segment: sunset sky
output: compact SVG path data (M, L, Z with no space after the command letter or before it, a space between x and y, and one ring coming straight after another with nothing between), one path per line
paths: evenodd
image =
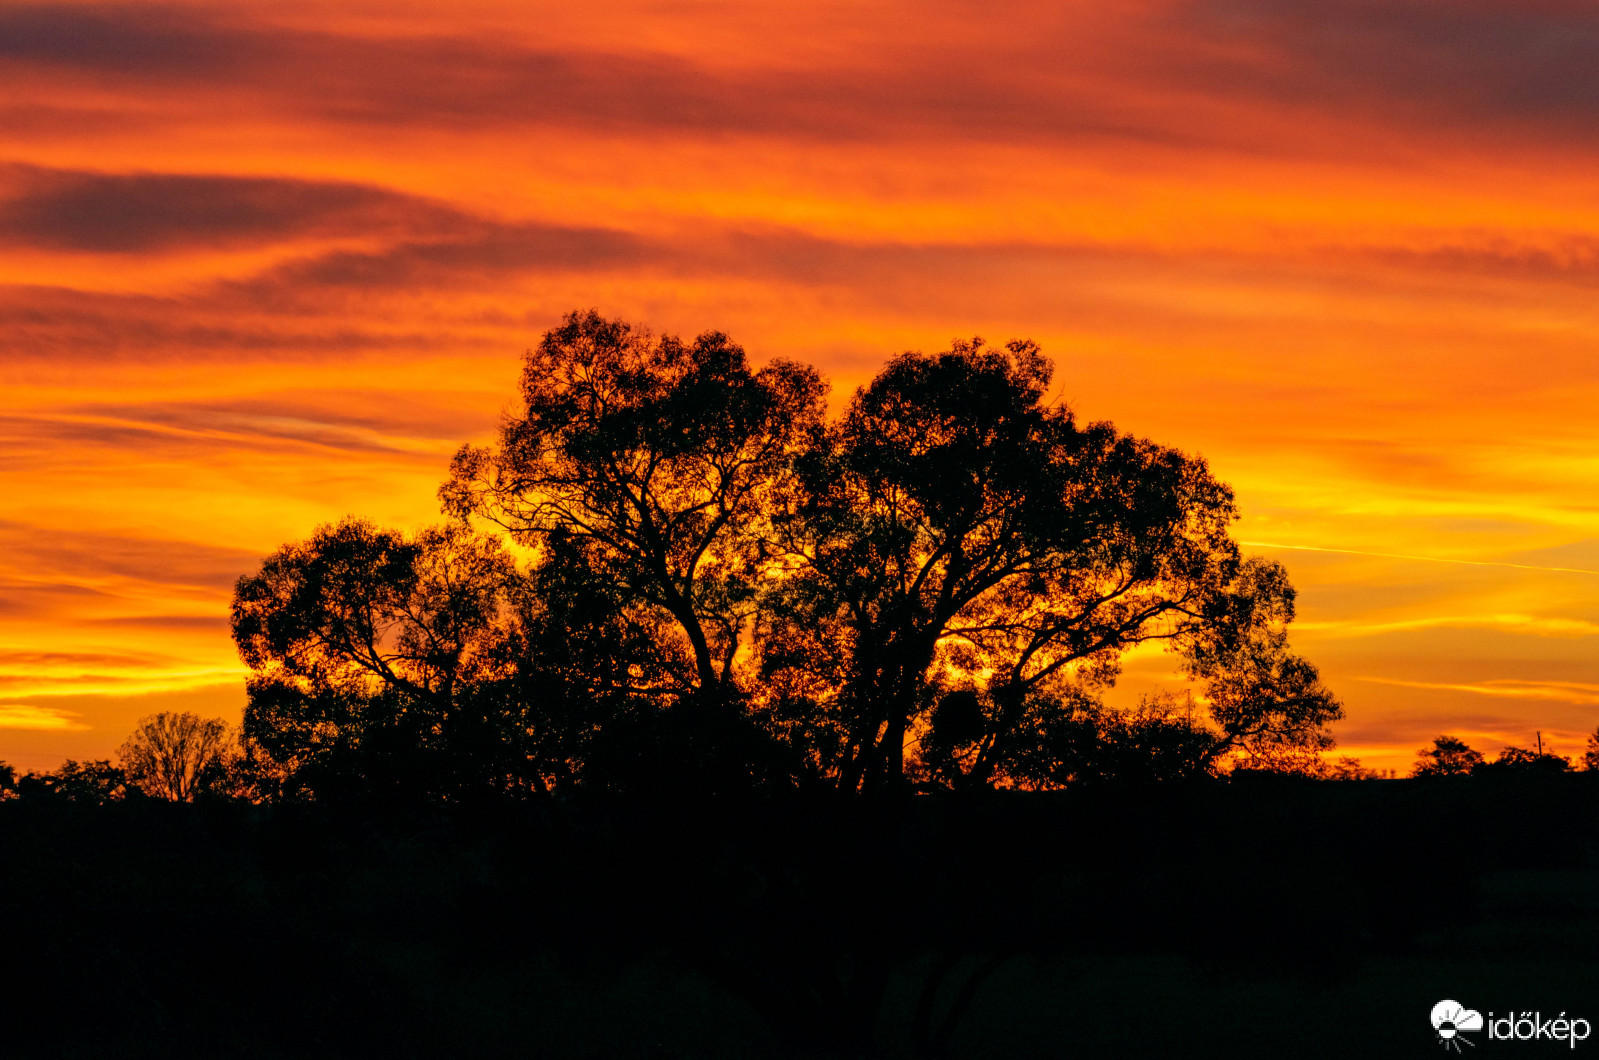
M781 355L821 366L838 402L899 350L937 351L959 336L1036 338L1056 363L1059 393L1078 413L1204 456L1240 497L1239 540L1287 565L1301 594L1295 641L1347 705L1339 751L1402 772L1434 734L1452 732L1488 752L1535 737L1575 754L1599 715L1599 6L1551 0L1131 0L1125 3L810 2L358 3L238 0L204 6L72 3L0 7L0 758L28 770L111 753L139 716L168 708L239 718L243 672L226 630L230 589L269 551L349 512L412 529L438 519L435 490L460 443L486 440L512 400L521 352L568 309L592 306L666 332L728 331L758 361ZM1169 660L1132 658L1124 695L1152 686Z

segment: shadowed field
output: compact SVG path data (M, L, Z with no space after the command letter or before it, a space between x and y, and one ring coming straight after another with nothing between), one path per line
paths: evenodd
M1599 977L1599 871L1592 853L1599 788L1588 775L1318 783L1257 777L1188 787L897 801L872 807L846 801L675 804L586 801L487 811L415 812L389 807L182 805L140 799L96 808L33 799L0 804L0 893L15 984L2 998L6 1055L165 1057L1353 1056L1436 1056L1428 1011L1442 997L1487 1011L1537 1009L1592 1018Z

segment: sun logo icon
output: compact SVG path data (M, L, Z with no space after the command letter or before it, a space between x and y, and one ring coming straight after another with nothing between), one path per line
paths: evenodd
M1462 1052L1460 1046L1462 1042L1473 1047L1476 1043L1459 1036L1464 1032L1475 1032L1483 1029L1483 1018L1478 1011L1464 1008L1459 1002L1443 999L1432 1008L1430 1016L1431 1023L1438 1036L1438 1041L1446 1050L1451 1048L1458 1053Z

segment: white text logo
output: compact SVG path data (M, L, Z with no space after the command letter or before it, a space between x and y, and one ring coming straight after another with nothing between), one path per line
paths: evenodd
M1434 1005L1430 1013L1430 1022L1437 1035L1437 1042L1447 1050L1463 1053L1462 1045L1473 1046L1479 1044L1464 1035L1485 1030L1488 1041L1547 1041L1565 1044L1572 1049L1590 1036L1592 1028L1589 1020L1578 1017L1567 1018L1566 1011L1545 1019L1539 1011L1512 1011L1498 1019L1491 1010L1486 1021L1481 1013L1452 1000L1443 1000Z

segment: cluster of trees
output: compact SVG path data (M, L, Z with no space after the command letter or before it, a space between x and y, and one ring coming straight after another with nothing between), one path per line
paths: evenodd
M206 798L255 798L259 790L254 778L258 766L241 741L238 732L222 719L203 719L191 713L162 712L142 718L116 753L116 764L110 760L68 761L55 770L17 775L14 768L0 761L0 797L45 797L77 802L102 803L133 797L150 797L186 803Z
M1495 760L1490 760L1457 737L1441 735L1434 739L1433 745L1418 751L1418 759L1410 775L1417 777L1429 777L1529 773L1563 773L1572 770L1573 764L1568 758L1544 751L1540 745L1536 750L1512 746L1505 746ZM1586 748L1577 766L1586 771L1599 771L1599 730L1588 736Z
M276 552L236 587L231 628L251 673L242 734L264 782L283 798L385 790L445 798L567 790L823 786L845 792L1064 786L1107 777L1173 778L1215 772L1236 761L1277 768L1319 759L1342 707L1287 641L1295 594L1281 565L1242 554L1228 535L1235 499L1200 459L1097 423L1084 425L1049 395L1052 368L1033 343L959 342L942 354L903 353L829 419L825 384L814 368L779 360L757 371L725 334L665 338L591 312L571 314L526 356L519 412L505 420L496 446L462 448L440 493L447 523L411 535L350 518ZM1115 712L1101 702L1130 648L1167 645L1201 692Z

